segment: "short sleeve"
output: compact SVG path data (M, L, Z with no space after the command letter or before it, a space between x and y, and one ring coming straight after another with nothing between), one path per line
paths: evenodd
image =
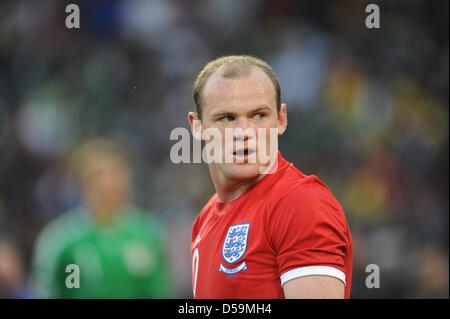
M325 275L337 278L345 283L345 259L350 243L349 231L343 210L335 198L325 185L317 180L314 182L303 183L291 189L272 206L268 225L269 231L269 240L275 252L281 284L298 277L314 275Z

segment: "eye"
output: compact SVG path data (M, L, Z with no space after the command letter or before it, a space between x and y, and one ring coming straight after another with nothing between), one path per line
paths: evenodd
M268 115L265 113L256 113L254 116L255 119L259 120L264 118Z
M220 118L219 117L219 121L224 122L230 122L236 119L235 118L233 115L226 115L224 116Z

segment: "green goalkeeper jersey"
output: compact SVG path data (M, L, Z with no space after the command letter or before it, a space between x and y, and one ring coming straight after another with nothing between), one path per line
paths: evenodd
M151 219L148 215L131 206L107 224L101 224L95 223L90 215L82 208L75 209L61 216L47 226L39 237L36 249L33 267L33 285L37 297L44 298L164 298L170 295L170 287L164 243L160 228Z

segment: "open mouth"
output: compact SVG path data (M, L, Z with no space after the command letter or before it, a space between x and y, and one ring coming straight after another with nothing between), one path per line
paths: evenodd
M246 157L256 152L254 151L256 150L245 148L243 149L241 149L233 151L233 155L235 156Z

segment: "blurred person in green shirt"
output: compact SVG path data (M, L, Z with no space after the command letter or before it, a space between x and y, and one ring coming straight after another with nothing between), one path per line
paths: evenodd
M70 167L81 187L82 204L59 217L44 228L38 239L35 250L33 265L32 284L35 296L41 298L165 298L171 295L165 246L160 226L148 214L130 204L131 185L130 180L130 169L126 154L118 145L108 140L96 139L87 142L79 147L71 157Z

